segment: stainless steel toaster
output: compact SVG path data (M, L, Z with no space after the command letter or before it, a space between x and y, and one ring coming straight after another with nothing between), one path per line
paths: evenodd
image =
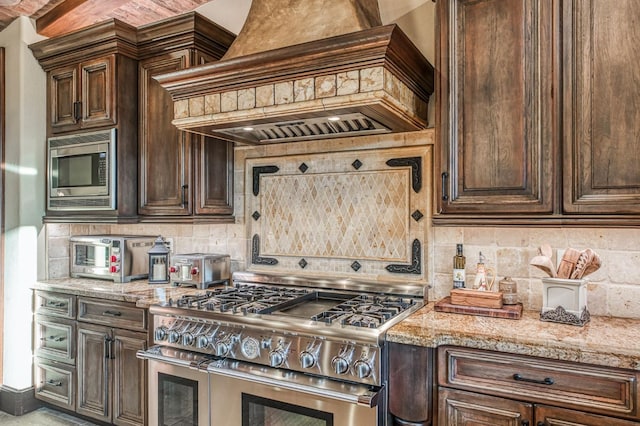
M188 254L176 254L171 256L170 269L170 279L174 286L194 286L201 289L205 289L212 285L223 284L228 284L230 279L230 256L223 254L190 253Z

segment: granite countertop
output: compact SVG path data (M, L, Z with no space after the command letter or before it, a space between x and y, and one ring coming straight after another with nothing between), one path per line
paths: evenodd
M429 303L413 314L388 330L386 336L388 341L419 346L432 347L452 345L599 365L640 370L640 320L592 316L590 322L583 327L539 321L539 311L524 311L521 319L517 320L451 313L435 312L433 303ZM33 289L135 303L139 307L146 308L153 304L162 303L185 294L193 294L203 291L195 288L176 287L170 284L149 284L147 280L139 280L121 284L103 280L78 278L63 278L36 282Z
M185 294L191 294L204 291L193 287L177 287L170 284L149 284L147 280L135 280L128 283L115 283L111 281L85 278L63 278L59 279L39 281L31 288L35 290L49 291L110 300L135 303L139 307L146 308L153 304L166 302L170 299L176 299Z
M430 303L387 331L387 341L429 347L452 345L534 356L606 366L640 370L640 320L632 319L592 316L590 322L583 327L540 321L538 311L525 311L519 320L451 313L435 312L433 303Z

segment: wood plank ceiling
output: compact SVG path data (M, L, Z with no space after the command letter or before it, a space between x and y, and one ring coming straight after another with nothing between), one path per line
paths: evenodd
M21 14L36 20L36 31L47 38L62 34L111 18L115 18L136 27L191 11L211 0L20 0L0 0L0 32Z

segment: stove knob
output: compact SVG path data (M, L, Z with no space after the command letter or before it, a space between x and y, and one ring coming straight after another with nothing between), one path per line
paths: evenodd
M203 335L199 335L196 340L196 347L202 349L206 348L209 346L210 342L209 338L207 336Z
M215 354L218 356L222 357L227 355L230 351L231 345L231 341L229 337L227 336L217 341L214 346L215 348Z
M345 374L348 372L349 368L349 363L344 357L340 356L337 356L332 359L332 365L336 374L341 374L339 375Z
M168 339L169 343L177 343L180 339L180 333L174 330L170 330L168 334Z
M300 362L303 368L311 368L315 366L317 362L317 360L316 356L312 353L308 351L304 351L300 353Z
M155 340L160 341L167 339L167 329L163 326L156 328L155 333Z
M283 365L285 361L286 357L284 350L280 349L272 350L269 354L270 363L271 367L278 367Z
M354 363L354 367L356 371L357 376L361 379L365 379L371 375L372 371L371 365L365 360L360 359L362 360L359 360Z
M190 346L194 344L195 339L192 333L186 332L188 333L183 334L182 337L182 345L186 346Z

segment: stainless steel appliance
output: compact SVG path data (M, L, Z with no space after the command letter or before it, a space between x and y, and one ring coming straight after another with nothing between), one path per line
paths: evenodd
M114 210L116 206L116 129L114 129L48 138L48 183L47 206L49 210Z
M192 254L177 254L172 256L170 269L170 280L174 285L189 286L194 286L201 289L205 289L210 286L218 284L229 283L230 275L230 256L221 254L190 253Z
M211 424L236 426L249 424L256 426L271 424L286 424L284 419L301 424L312 419L318 425L387 425L388 355L384 337L386 330L421 307L424 302L425 286L420 284L292 277L282 275L235 272L231 285L201 291L149 308L153 318L155 347L139 352L140 357L172 365L175 357L184 358L184 353L205 355L207 361L200 359L189 366L209 378ZM150 387L150 395L157 391Z
M70 277L85 277L109 280L119 283L128 282L135 279L142 279L148 277L148 251L154 244L156 236L104 235L87 235L70 237L70 251L71 255L70 272Z

